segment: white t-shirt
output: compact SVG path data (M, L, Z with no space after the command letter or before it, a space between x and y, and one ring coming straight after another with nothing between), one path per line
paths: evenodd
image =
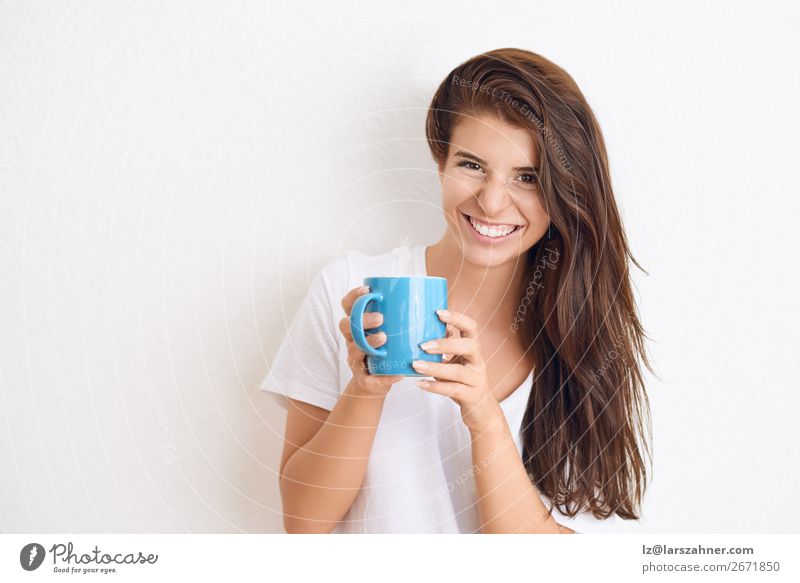
M348 511L333 533L479 533L479 525L469 432L461 419L458 405L448 397L425 391L415 385L416 377L408 377L392 386L386 398L370 455L362 488ZM288 406L287 396L331 411L352 376L347 361L346 343L338 328L338 321L346 315L339 302L347 291L362 284L367 276L426 276L425 245L399 247L374 257L353 250L325 265L315 277L277 352L270 370L260 386L285 411ZM522 385L500 403L521 455L520 429L532 383L532 371ZM615 515L600 521L587 511L571 519L554 508L553 515L558 522L580 533L614 532L621 519ZM543 502L549 506L549 499L542 495Z

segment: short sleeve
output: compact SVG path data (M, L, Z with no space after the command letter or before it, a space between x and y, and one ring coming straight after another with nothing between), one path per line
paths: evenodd
M340 384L339 333L333 297L338 279L336 272L342 265L340 259L326 265L313 279L308 291L278 348L270 369L258 388L267 392L282 409L288 410L288 398L299 400L329 410L333 409L340 395Z

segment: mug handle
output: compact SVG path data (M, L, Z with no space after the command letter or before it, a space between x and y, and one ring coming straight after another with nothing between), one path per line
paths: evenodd
M350 330L354 341L359 348L368 355L375 357L385 357L388 352L384 349L376 349L367 343L366 337L363 327L363 318L367 304L370 300L383 301L383 295L378 292L372 292L363 295L356 299L351 309L350 320Z

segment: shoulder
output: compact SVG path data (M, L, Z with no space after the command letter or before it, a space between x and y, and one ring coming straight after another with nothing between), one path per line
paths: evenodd
M586 511L578 514L574 517L569 517L559 513L556 517L554 512L554 516L557 522L581 534L618 534L624 532L625 528L622 520L615 512L606 518L600 518L596 517L590 512Z
M585 507L578 513L574 517L563 514L558 506L554 506L552 512L553 518L561 525L569 528L580 534L611 534L624 532L626 530L626 523L630 524L637 521L629 521L621 519L615 512L604 518L598 518ZM544 494L539 495L546 507L550 506L550 499ZM628 525L627 529L632 529Z

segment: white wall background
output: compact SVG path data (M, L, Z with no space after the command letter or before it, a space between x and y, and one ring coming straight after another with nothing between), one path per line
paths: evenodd
M484 50L513 45L539 52L570 71L586 94L605 131L615 185L634 252L651 274L635 278L659 378L649 380L654 419L655 472L640 529L645 532L798 532L798 426L798 210L798 8L778 4L673 2L651 3L470 2L348 3L305 2L173 3L5 1L0 13L0 532L280 532L276 470L283 428L257 387L313 275L323 263L351 248L376 253L404 243L434 243L442 233L438 185L424 139L424 114L437 84L457 64Z

